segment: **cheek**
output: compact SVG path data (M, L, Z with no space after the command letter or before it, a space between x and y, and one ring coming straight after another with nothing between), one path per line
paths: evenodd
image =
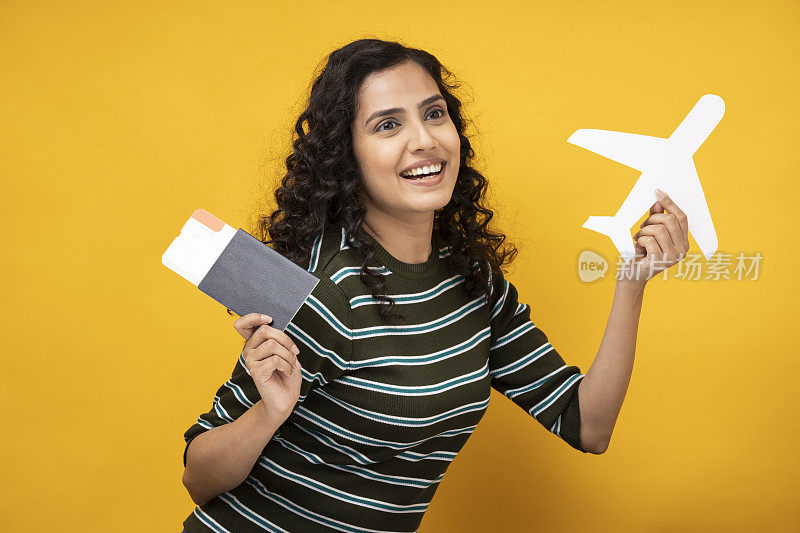
M397 143L387 142L373 143L369 146L365 147L361 154L361 162L363 167L366 172L376 175L381 175L385 178L387 173L394 174L399 161L402 156L402 148Z
M450 124L450 128L445 142L448 150L453 156L458 157L460 153L460 139L457 130L451 120Z
M458 179L458 175L460 171L460 156L461 144L457 133L455 131L451 146L448 146L448 150L450 154L450 160L449 165L451 169L450 173L454 182Z
M367 194L372 198L376 200L383 200L394 197L396 194L397 183L388 176L387 178L387 173L393 173L391 169L384 166L377 166L374 162L368 165L363 169L361 174L362 182L362 187Z

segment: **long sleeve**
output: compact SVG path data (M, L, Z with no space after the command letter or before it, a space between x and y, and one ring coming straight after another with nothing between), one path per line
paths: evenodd
M568 366L548 340L547 335L531 321L529 305L519 302L516 288L499 272L492 275L490 302L491 330L490 371L492 387L526 411L549 431L558 436L574 448L585 453L580 440L580 416L578 386L584 376L576 366Z
M322 386L344 373L348 367L351 356L351 326L349 301L339 287L328 278L323 277L295 315L284 331L300 350L297 356L301 366L302 381L298 404L302 403L314 387ZM191 440L206 431L234 421L256 403L261 397L245 363L244 356L240 353L229 379L219 387L213 399L211 409L200 415L195 423L185 431L184 466L186 465L186 451Z

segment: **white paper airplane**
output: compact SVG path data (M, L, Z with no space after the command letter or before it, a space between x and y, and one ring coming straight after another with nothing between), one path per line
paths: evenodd
M701 97L685 118L668 138L663 138L612 131L589 129L581 129L574 132L567 142L581 147L640 171L641 175L623 203L614 216L590 216L582 227L607 235L626 261L635 256L635 250L630 227L656 202L655 189L663 190L687 216L689 230L707 260L716 252L718 244L717 237L703 190L692 157L721 120L725 110L724 102L719 96L708 94Z

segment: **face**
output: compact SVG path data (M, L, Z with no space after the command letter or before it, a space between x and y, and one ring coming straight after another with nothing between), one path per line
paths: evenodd
M362 191L368 217L377 215L410 221L426 220L433 217L434 211L447 205L452 195L460 165L460 139L436 83L426 71L414 62L406 62L392 68L368 76L360 87L357 102L357 115L351 127L354 151L362 176ZM444 162L439 176L431 179L412 181L400 176L403 170L429 158Z

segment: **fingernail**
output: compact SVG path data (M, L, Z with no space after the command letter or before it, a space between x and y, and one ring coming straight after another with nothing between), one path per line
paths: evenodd
M659 199L663 199L666 195L664 192L659 189L656 189L656 195Z
M299 350L295 344L292 348L292 351L294 355L295 355L299 354Z
M261 316L262 320L267 321L271 321L272 319L273 318L267 315L263 315Z

